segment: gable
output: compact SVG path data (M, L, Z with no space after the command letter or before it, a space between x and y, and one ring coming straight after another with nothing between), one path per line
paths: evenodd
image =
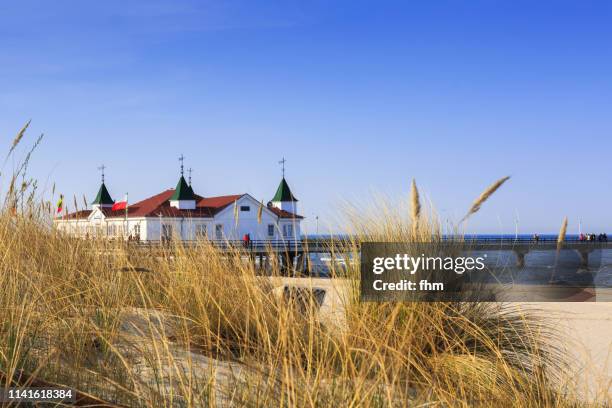
M103 212L103 211L100 210L100 208L94 208L89 215L87 219L88 219L89 222L97 220L102 221L106 218Z
M250 213L256 217L261 203L249 194L245 193L237 199L237 205L239 207L247 204L250 208ZM215 213L215 217L221 218L230 216L233 218L234 207L234 203L236 200L234 200L221 211L216 214ZM273 212L264 204L262 214L266 214L275 220L278 219L277 215ZM240 207L238 212L240 213Z

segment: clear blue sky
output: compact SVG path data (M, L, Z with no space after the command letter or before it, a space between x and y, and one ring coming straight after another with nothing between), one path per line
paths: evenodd
M320 215L322 225L330 223L342 200L362 200L372 191L406 196L412 176L443 216L459 219L482 189L502 175L513 177L470 223L470 232L513 232L517 212L522 233L557 231L564 215L570 217L570 232L576 232L579 218L585 231L612 231L612 23L612 3L604 1L453 1L449 2L275 1L25 1L0 3L0 139L6 148L26 119L33 118L26 145L43 131L47 138L33 159L32 174L70 196L75 192L92 198L99 185L98 164L107 164L107 184L115 199L129 191L131 200L141 199L177 184L179 154L183 153L194 170L194 189L203 196L248 192L260 199L270 199L280 179L279 158L287 157L287 177L312 233L314 214Z

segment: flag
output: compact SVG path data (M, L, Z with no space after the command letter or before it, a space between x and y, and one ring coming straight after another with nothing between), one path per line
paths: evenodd
M56 213L61 213L63 209L63 196L61 193L60 196L59 200L57 204L57 209Z
M237 199L234 203L234 213L235 225L237 228L238 224L239 217L238 206L238 201Z
M257 220L258 224L261 224L262 222L263 204L263 201L261 201L258 211L257 216Z
M126 195L122 201L116 202L114 203L112 207L112 211L125 210L127 211L127 203L128 199L127 198L127 193Z

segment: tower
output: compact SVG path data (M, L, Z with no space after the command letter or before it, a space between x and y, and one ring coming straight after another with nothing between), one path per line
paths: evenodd
M280 162L278 163L282 165L282 178L280 183L277 189L275 194L270 203L272 206L291 213L297 214L297 198L293 195L285 178L285 166L286 160L284 156Z
M114 202L109 193L105 184L105 176L104 171L106 167L103 165L98 168L101 170L101 185L97 194L92 204L92 208L110 208L113 206Z
M271 201L271 205L282 210L287 211L294 214L297 214L297 198L293 195L285 178L283 177L278 187L274 196Z
M174 207L178 209L189 209L191 210L196 208L196 201L194 193L192 188L187 182L184 177L184 165L183 167L184 156L182 155L178 158L181 163L180 172L180 178L177 184L174 192L170 199L170 206Z

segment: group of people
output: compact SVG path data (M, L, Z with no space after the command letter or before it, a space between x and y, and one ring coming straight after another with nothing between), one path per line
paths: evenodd
M608 242L608 237L606 233L600 233L599 235L593 234L588 234L580 233L579 236L579 241L591 241L604 242ZM537 233L532 236L533 241L538 242L540 241L540 237Z
M608 242L608 238L606 233L602 233L598 235L594 234L583 234L582 232L579 236L579 241L593 241L604 242Z

